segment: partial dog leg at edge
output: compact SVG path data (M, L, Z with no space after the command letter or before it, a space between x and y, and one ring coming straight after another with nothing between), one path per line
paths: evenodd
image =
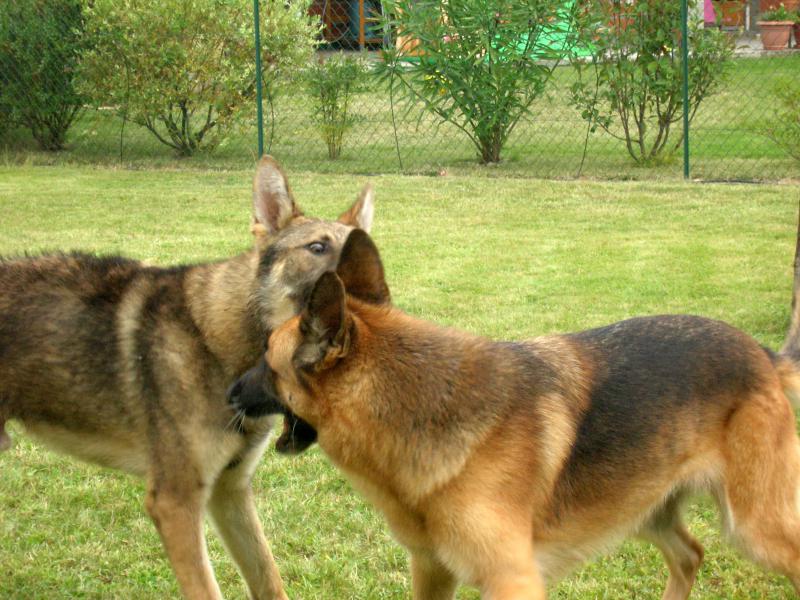
M5 420L0 419L0 452L7 450L12 447L12 440L8 433L5 430Z

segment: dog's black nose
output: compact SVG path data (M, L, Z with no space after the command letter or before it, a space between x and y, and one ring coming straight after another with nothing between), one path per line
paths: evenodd
M273 384L273 374L263 357L256 365L245 373L227 389L227 401L237 410L241 410L249 417L259 417L274 414L282 414L286 411L279 399Z

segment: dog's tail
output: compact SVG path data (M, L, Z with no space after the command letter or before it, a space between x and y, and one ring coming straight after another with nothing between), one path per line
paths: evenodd
M793 285L790 322L786 338L783 345L778 354L779 361L776 365L785 391L795 408L800 408L800 209L798 215L798 226L793 267Z

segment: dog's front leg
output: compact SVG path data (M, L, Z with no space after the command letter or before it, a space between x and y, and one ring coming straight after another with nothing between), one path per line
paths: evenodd
M413 600L452 600L457 586L457 581L453 574L432 555L426 552L412 552L411 561Z
M476 581L481 592L481 600L545 600L547 596L546 587L531 550L528 534L520 535L509 534L504 537L497 535L485 540L483 547L472 555L473 571L477 576Z
M250 481L251 477L247 465L241 465L223 472L215 484L209 502L209 511L217 531L222 539L226 548L238 567L247 584L251 600L287 600L279 573L261 526L257 513Z
M547 595L545 586L539 575L533 568L523 572L497 573L490 579L486 581L480 586L482 600L546 600Z
M164 470L159 470L161 476L151 476L148 482L148 490L146 500L146 509L157 528L183 595L189 600L221 600L222 596L214 575L208 555L203 528L204 507L207 499L206 487L199 480L191 482L191 477L187 477L188 470L177 471L185 476L177 480L164 480Z

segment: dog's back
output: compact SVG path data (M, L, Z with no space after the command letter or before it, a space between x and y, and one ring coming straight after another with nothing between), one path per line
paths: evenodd
M563 471L561 489L569 489L570 502L582 504L596 497L607 497L626 475L640 472L649 474L663 464L673 464L691 448L690 438L707 434L753 394L770 387L776 380L771 358L753 339L723 322L685 315L667 315L632 319L567 336L592 374L584 411L580 417L575 439Z
M116 419L126 410L121 400L118 324L120 306L144 268L138 262L114 257L102 258L81 254L58 254L0 261L0 417L62 422L66 420L75 428L92 430L107 422L108 412Z
M728 478L736 470L742 473L765 470L764 459L793 461L797 452L793 419L783 391L788 383L779 367L788 367L784 358L766 350L749 336L722 322L684 314L631 319L595 329L557 337L569 347L582 389L572 391L573 404L561 413L570 433L552 445L549 451L563 458L552 482L549 508L537 523L540 568L551 576L558 576L577 562L635 532L659 544L667 540L673 545L666 551L685 557L688 570L702 556L680 523L678 509L682 497L696 491L709 491L722 504L724 517L749 509L749 500L729 507ZM753 454L730 448L748 436L753 440ZM531 342L531 353L537 354L539 340ZM765 445L757 442L761 435L771 438ZM772 439L780 433L787 445Z
M3 261L0 265L0 420L17 419L50 445L88 460L142 474L145 468L144 445L148 405L165 400L155 389L148 390L148 374L156 370L152 361L159 360L170 337L156 331L166 309L174 326L192 329L181 290L186 268L162 269L147 267L134 260L74 253L38 256Z

